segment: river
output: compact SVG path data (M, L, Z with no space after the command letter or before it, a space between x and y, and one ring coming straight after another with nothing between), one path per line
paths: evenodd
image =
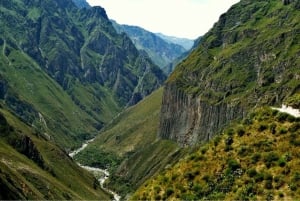
M105 181L109 178L110 174L108 170L104 169L97 168L88 166L81 165L80 163L77 163L79 166L87 170L93 174L98 180L102 189L109 193L113 195L113 201L120 201L121 197L116 193L109 189L104 187L104 185ZM69 153L69 156L73 158L74 156L85 149L88 145L90 143L94 141L94 137L93 139L87 141L79 148Z

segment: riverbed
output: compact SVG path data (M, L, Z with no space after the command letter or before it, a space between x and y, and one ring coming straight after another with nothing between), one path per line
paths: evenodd
M121 197L116 193L109 189L104 187L104 185L105 181L109 178L110 174L108 170L104 169L97 168L88 166L85 166L79 163L77 163L78 165L84 169L85 169L93 174L98 180L102 189L109 193L113 195L113 201L120 201ZM87 141L79 148L69 153L69 156L73 158L74 156L85 149L88 145L90 143L94 141L94 137L93 139Z

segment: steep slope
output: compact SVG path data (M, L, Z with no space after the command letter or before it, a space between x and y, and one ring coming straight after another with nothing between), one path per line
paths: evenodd
M101 190L98 182L93 176L76 165L68 155L37 131L31 128L23 122L22 122L1 105L0 112L0 188L1 186L0 196L0 200L84 200L88 199L95 200L97 199L106 200L111 197Z
M234 5L227 13L223 14L214 26L202 39L198 47L181 63L177 67L168 80L164 91L159 134L162 138L175 140L183 146L195 144L212 139L214 135L220 132L230 122L239 118L243 118L252 107L264 105L279 105L288 97L300 91L300 51L299 46L300 36L299 32L300 28L299 22L300 18L299 1L282 1L278 0L264 1L258 1L241 0L238 4Z
M24 120L55 140L59 144L68 149L79 145L82 141L91 137L127 105L134 104L160 86L166 77L159 68L152 63L148 57L141 55L126 35L117 33L106 16L105 10L99 7L92 8L78 9L71 0L20 1L14 0L10 1L5 0L0 2L1 15L0 22L1 27L0 34L0 69L1 81L4 87L2 98L13 111Z
M229 127L223 135L215 137L211 142L204 145L192 154L185 158L173 167L170 168L143 185L132 198L132 200L244 200L300 200L300 195L299 149L300 143L300 119L271 109L266 107L258 109L245 118L244 120Z
M182 154L174 142L166 140L162 140L157 137L157 133L159 124L159 117L162 93L162 89L157 90L148 97L136 105L127 109L109 124L93 142L88 145L86 149L74 157L81 163L102 168L108 168L112 173L108 184L110 189L114 189L124 196L130 193L138 187L147 179L167 165L178 159Z
M112 21L114 26L120 33L124 32L125 33L129 36L137 48L142 51L145 51L155 63L157 65L161 67L159 68L162 68L167 65L187 51L184 47L175 43L169 42L157 36L157 35L142 28L137 26L124 25L120 25L118 24L114 21Z

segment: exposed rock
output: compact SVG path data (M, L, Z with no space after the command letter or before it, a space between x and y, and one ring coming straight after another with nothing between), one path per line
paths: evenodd
M216 134L227 124L234 119L243 117L245 115L244 110L239 104L228 104L224 103L213 105L201 100L200 98L195 98L178 89L173 85L167 85L165 88L162 105L159 136L165 139L171 139L178 142L181 146L192 145L210 140Z
M33 141L32 142L31 138L25 135L22 135L17 137L11 141L11 145L19 152L25 155L32 160L42 168L44 168L44 161L42 155L41 155Z

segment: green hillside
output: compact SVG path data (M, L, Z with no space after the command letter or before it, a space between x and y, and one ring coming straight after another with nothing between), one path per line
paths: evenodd
M93 200L100 199L109 199L109 195L102 191L97 180L89 173L82 169L63 151L37 131L30 128L30 126L21 121L1 106L0 111L0 168L0 185L1 187L0 200L55 200L78 200L89 199Z
M141 55L129 38L124 34L118 34L114 29L103 8L98 7L79 9L69 0L47 0L40 2L34 1L2 0L0 4L1 17L0 22L0 72L1 82L5 90L1 91L1 99L22 119L52 138L59 144L67 150L77 147L85 140L95 136L98 131L126 106L135 104L160 86L166 77L160 69L152 63L147 56Z
M299 153L300 119L289 115L285 113L280 113L269 108L261 108L250 114L243 121L235 123L231 126L221 135L216 137L210 142L201 146L193 153L187 156L173 167L169 168L154 178L145 183L135 194L131 199L134 200L211 200L299 200L300 190Z
M162 88L150 94L150 96L136 105L127 109L111 122L86 149L74 157L81 163L96 167L106 168L108 167L113 174L108 183L109 187L119 192L123 195L131 192L139 186L148 178L167 165L178 158L181 154L175 142L159 139L157 135L159 123L159 118L161 102Z

